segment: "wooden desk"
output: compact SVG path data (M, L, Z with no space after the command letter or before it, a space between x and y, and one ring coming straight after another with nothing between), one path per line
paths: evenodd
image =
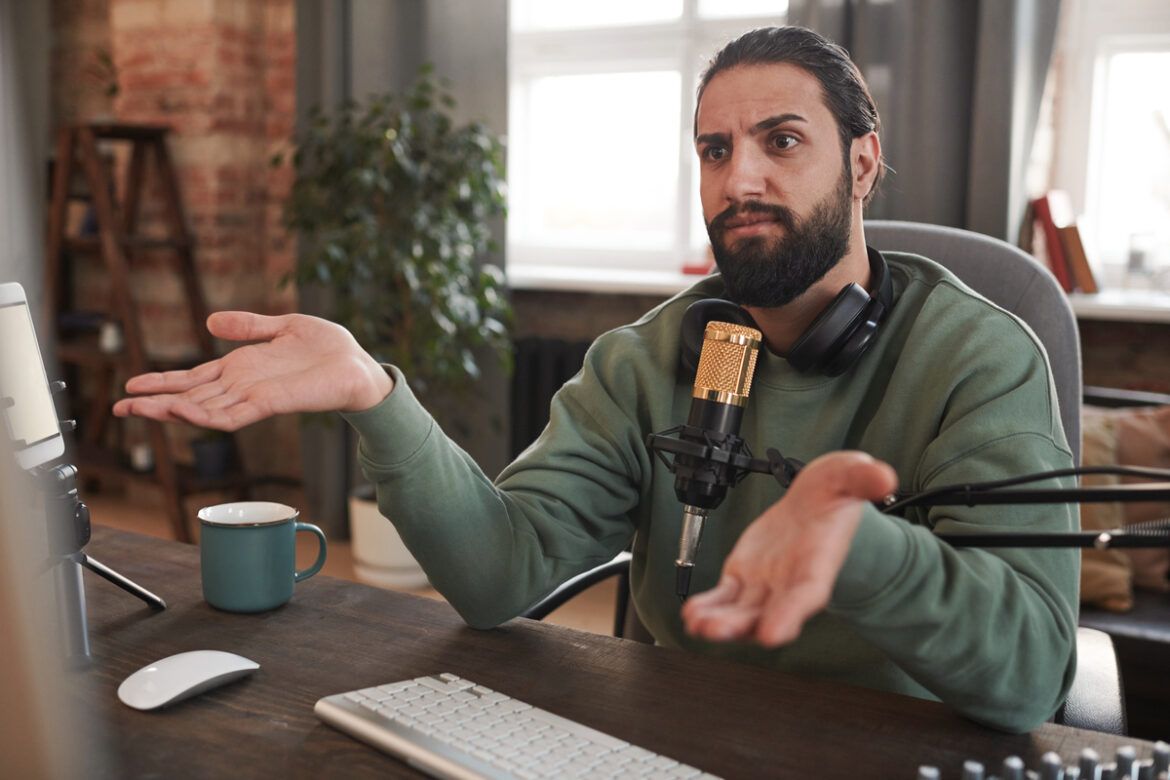
M997 768L1005 756L1016 753L1035 769L1043 752L1054 749L1069 764L1086 745L1111 758L1117 746L1134 743L1143 759L1150 756L1151 744L1046 724L1030 735L1006 735L974 725L936 703L801 678L739 664L519 619L492 631L473 631L444 603L319 576L298 585L291 603L261 616L219 613L202 602L196 547L96 527L88 552L167 600L169 608L157 614L129 595L87 574L87 591L94 662L77 687L79 697L105 721L111 777L418 777L412 769L319 722L311 709L321 696L446 670L652 750L729 778L888 778L914 780L920 763L939 765L945 777L959 777L963 760L973 758ZM133 671L165 656L193 649L221 649L247 656L262 666L252 677L158 712L139 712L116 699L116 686Z

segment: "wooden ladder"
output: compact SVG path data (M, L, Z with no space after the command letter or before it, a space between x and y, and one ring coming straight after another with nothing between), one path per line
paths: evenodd
M156 370L185 367L214 358L213 341L205 326L208 310L195 268L192 239L187 229L176 175L166 143L168 128L163 126L119 124L86 124L61 128L58 137L51 189L46 260L48 313L55 319L72 308L65 263L70 258L98 256L109 274L110 290L107 318L121 328L123 347L115 353L103 351L96 332L73 338L56 327L59 358L63 363L93 372L93 395L87 409L82 410L77 454L83 477L131 476L131 470L121 464L122 453L102 445L113 419L111 411L117 368L134 375ZM198 351L194 361L168 365L148 358L143 337L143 326L131 287L131 262L137 251L162 249L173 253ZM167 517L177 540L191 541L183 501L187 494L231 487L223 482L200 485L191 470L177 464L168 442L163 422L146 421L155 466L149 475L162 489ZM167 234L162 238L141 236L137 232L148 158L152 156L161 187L161 202ZM90 200L97 236L67 236L68 203L80 196L69 191L79 166L88 192L79 197ZM99 150L99 139L107 145L130 144L120 205L109 172ZM233 486L239 488L242 466Z

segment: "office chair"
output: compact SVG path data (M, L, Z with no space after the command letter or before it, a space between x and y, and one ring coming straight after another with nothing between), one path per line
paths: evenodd
M869 221L865 225L867 243L878 250L899 251L927 256L949 269L974 290L1024 321L1036 334L1048 354L1065 432L1076 463L1080 464L1082 378L1079 333L1068 299L1051 273L1027 253L1003 241L961 229L898 221ZM1063 725L1124 735L1126 724L1120 672L1111 638L1100 630L1077 627L1077 666L1073 686L1053 721ZM539 620L588 587L610 576L620 577L614 636L653 641L630 607L628 576L630 554L624 552L612 561L569 580L524 614Z
M915 253L926 256L945 266L974 290L1024 321L1036 334L1048 354L1066 436L1076 464L1081 461L1081 437L1082 371L1079 334L1074 314L1064 292L1050 272L1024 251L1001 240L961 229L898 221L869 221L865 227L867 243L877 249ZM1122 735L1127 731L1120 669L1110 635L1096 629L1077 627L1077 661L1074 681L1065 702L1053 719L1058 724Z

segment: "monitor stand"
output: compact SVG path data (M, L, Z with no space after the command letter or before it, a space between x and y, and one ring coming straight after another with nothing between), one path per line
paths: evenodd
M73 666L83 666L91 660L82 568L88 569L140 599L153 609L162 610L167 606L160 597L91 557L83 549L91 537L90 510L80 499L77 488L77 468L68 463L35 468L30 473L38 482L45 501L45 511L50 527L50 566L55 569L63 637L65 642L66 660Z

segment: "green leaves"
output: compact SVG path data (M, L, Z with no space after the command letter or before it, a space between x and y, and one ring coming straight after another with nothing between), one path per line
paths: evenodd
M378 95L361 104L349 101L330 113L313 108L307 128L297 140L292 158L296 178L285 207L285 223L301 237L302 251L294 276L299 283L324 284L336 292L335 320L347 328L377 359L398 364L418 390L467 390L481 374L475 354L493 351L505 366L510 366L510 307L501 270L479 260L495 248L488 220L504 215L506 204L502 141L480 122L457 126L449 113L456 105L444 82L435 80L432 67L425 65L414 85L402 95Z

